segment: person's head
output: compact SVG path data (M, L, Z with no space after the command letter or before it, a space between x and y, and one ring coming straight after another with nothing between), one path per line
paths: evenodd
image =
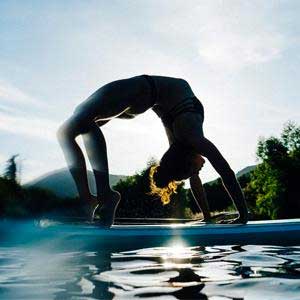
M150 167L149 173L151 194L160 196L163 204L169 203L171 194L176 192L177 187L181 181L187 179L193 175L198 173L202 167L205 161L202 156L194 151L193 149L185 147L185 146L175 141L165 153L161 159L158 165L154 165Z

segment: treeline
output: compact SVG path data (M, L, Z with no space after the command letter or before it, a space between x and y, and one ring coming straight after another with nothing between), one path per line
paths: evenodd
M0 217L23 218L36 217L51 212L55 212L61 214L63 210L68 211L72 211L74 215L78 202L78 199L67 199L58 197L50 191L37 188L24 188L16 182L0 176Z
M297 186L300 173L300 127L291 121L284 125L280 137L260 138L257 149L257 156L259 163L254 170L238 178L245 195L247 203L254 219L300 218L300 204ZM71 216L80 214L79 198L61 198L49 191L33 187L24 188L18 182L16 159L19 155L14 155L7 162L6 168L0 179L0 217L32 217L46 215L50 213ZM199 214L199 209L189 189L185 189L182 183L178 188L177 193L172 195L169 205L162 205L161 201L153 196L149 195L149 180L146 174L147 165L144 170L117 183L113 188L121 193L122 199L116 213L117 217L162 218L191 218ZM234 210L234 207L222 184L221 178L212 183L204 184L211 211L223 211ZM150 161L148 165L154 162Z
M0 217L4 218L8 217L13 218L28 218L35 217L50 213L61 214L63 211L67 211L71 214L75 215L78 207L79 199L73 198L60 198L50 191L34 187L23 188L18 181L18 171L16 159L19 155L14 155L7 161L5 170L3 174L0 178Z

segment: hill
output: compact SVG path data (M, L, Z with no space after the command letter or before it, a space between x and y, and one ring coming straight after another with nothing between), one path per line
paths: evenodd
M65 168L61 168L63 169L56 170L46 174L24 185L25 188L30 186L37 187L45 189L52 191L56 195L62 197L77 197L77 191L69 170ZM88 179L90 188L92 193L96 195L96 189L94 177L92 171L88 171ZM115 185L119 180L128 177L123 175L110 175L110 182L111 186ZM249 166L244 168L235 174L238 177L242 176L253 170L257 166ZM206 183L206 184L210 185L216 182L217 179L214 180Z
M236 173L236 177L238 178L252 171L256 168L256 165L251 165L253 166L248 166L244 168ZM211 185L217 182L218 178L217 179L204 183L210 185Z
M238 172L236 174L237 177L240 177L252 171L256 168L256 165L251 165L253 166L248 166L244 168Z
M74 182L68 169L63 167L62 169L56 170L46 174L24 185L24 187L36 187L46 189L52 191L56 195L60 197L76 197L78 194ZM91 192L96 195L96 187L94 177L92 171L88 171L88 180ZM119 180L128 177L123 175L109 175L110 181L111 186L115 185Z

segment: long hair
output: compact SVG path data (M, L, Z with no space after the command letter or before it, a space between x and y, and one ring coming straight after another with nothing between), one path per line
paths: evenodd
M173 180L169 182L166 182L165 187L164 184L160 187L159 188L157 181L159 180L155 180L156 175L159 168L159 165L152 165L150 168L149 172L150 190L149 195L159 196L164 206L170 202L170 198L173 193L176 193L177 187L178 186L180 182Z
M191 155L195 155L195 152L189 148L188 148L175 141L165 153L161 159L159 164L152 164L149 168L148 172L150 189L149 195L158 196L164 205L168 204L172 195L177 192L177 188L182 181L190 177L189 170L189 165L188 161Z

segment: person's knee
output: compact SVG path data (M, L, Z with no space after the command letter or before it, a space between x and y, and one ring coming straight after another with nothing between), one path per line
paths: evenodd
M92 127L96 125L95 122L93 122L86 118L82 115L73 114L70 118L65 121L58 129L56 133L57 139L62 142L67 140L74 139L79 135L82 134L87 133Z
M56 132L56 136L59 142L62 142L66 140L71 139L76 137L76 127L73 119L71 118L70 118L60 125Z
M56 136L58 141L61 142L65 140L68 137L69 133L68 135L69 130L68 126L65 121L62 125L60 125L56 132Z

